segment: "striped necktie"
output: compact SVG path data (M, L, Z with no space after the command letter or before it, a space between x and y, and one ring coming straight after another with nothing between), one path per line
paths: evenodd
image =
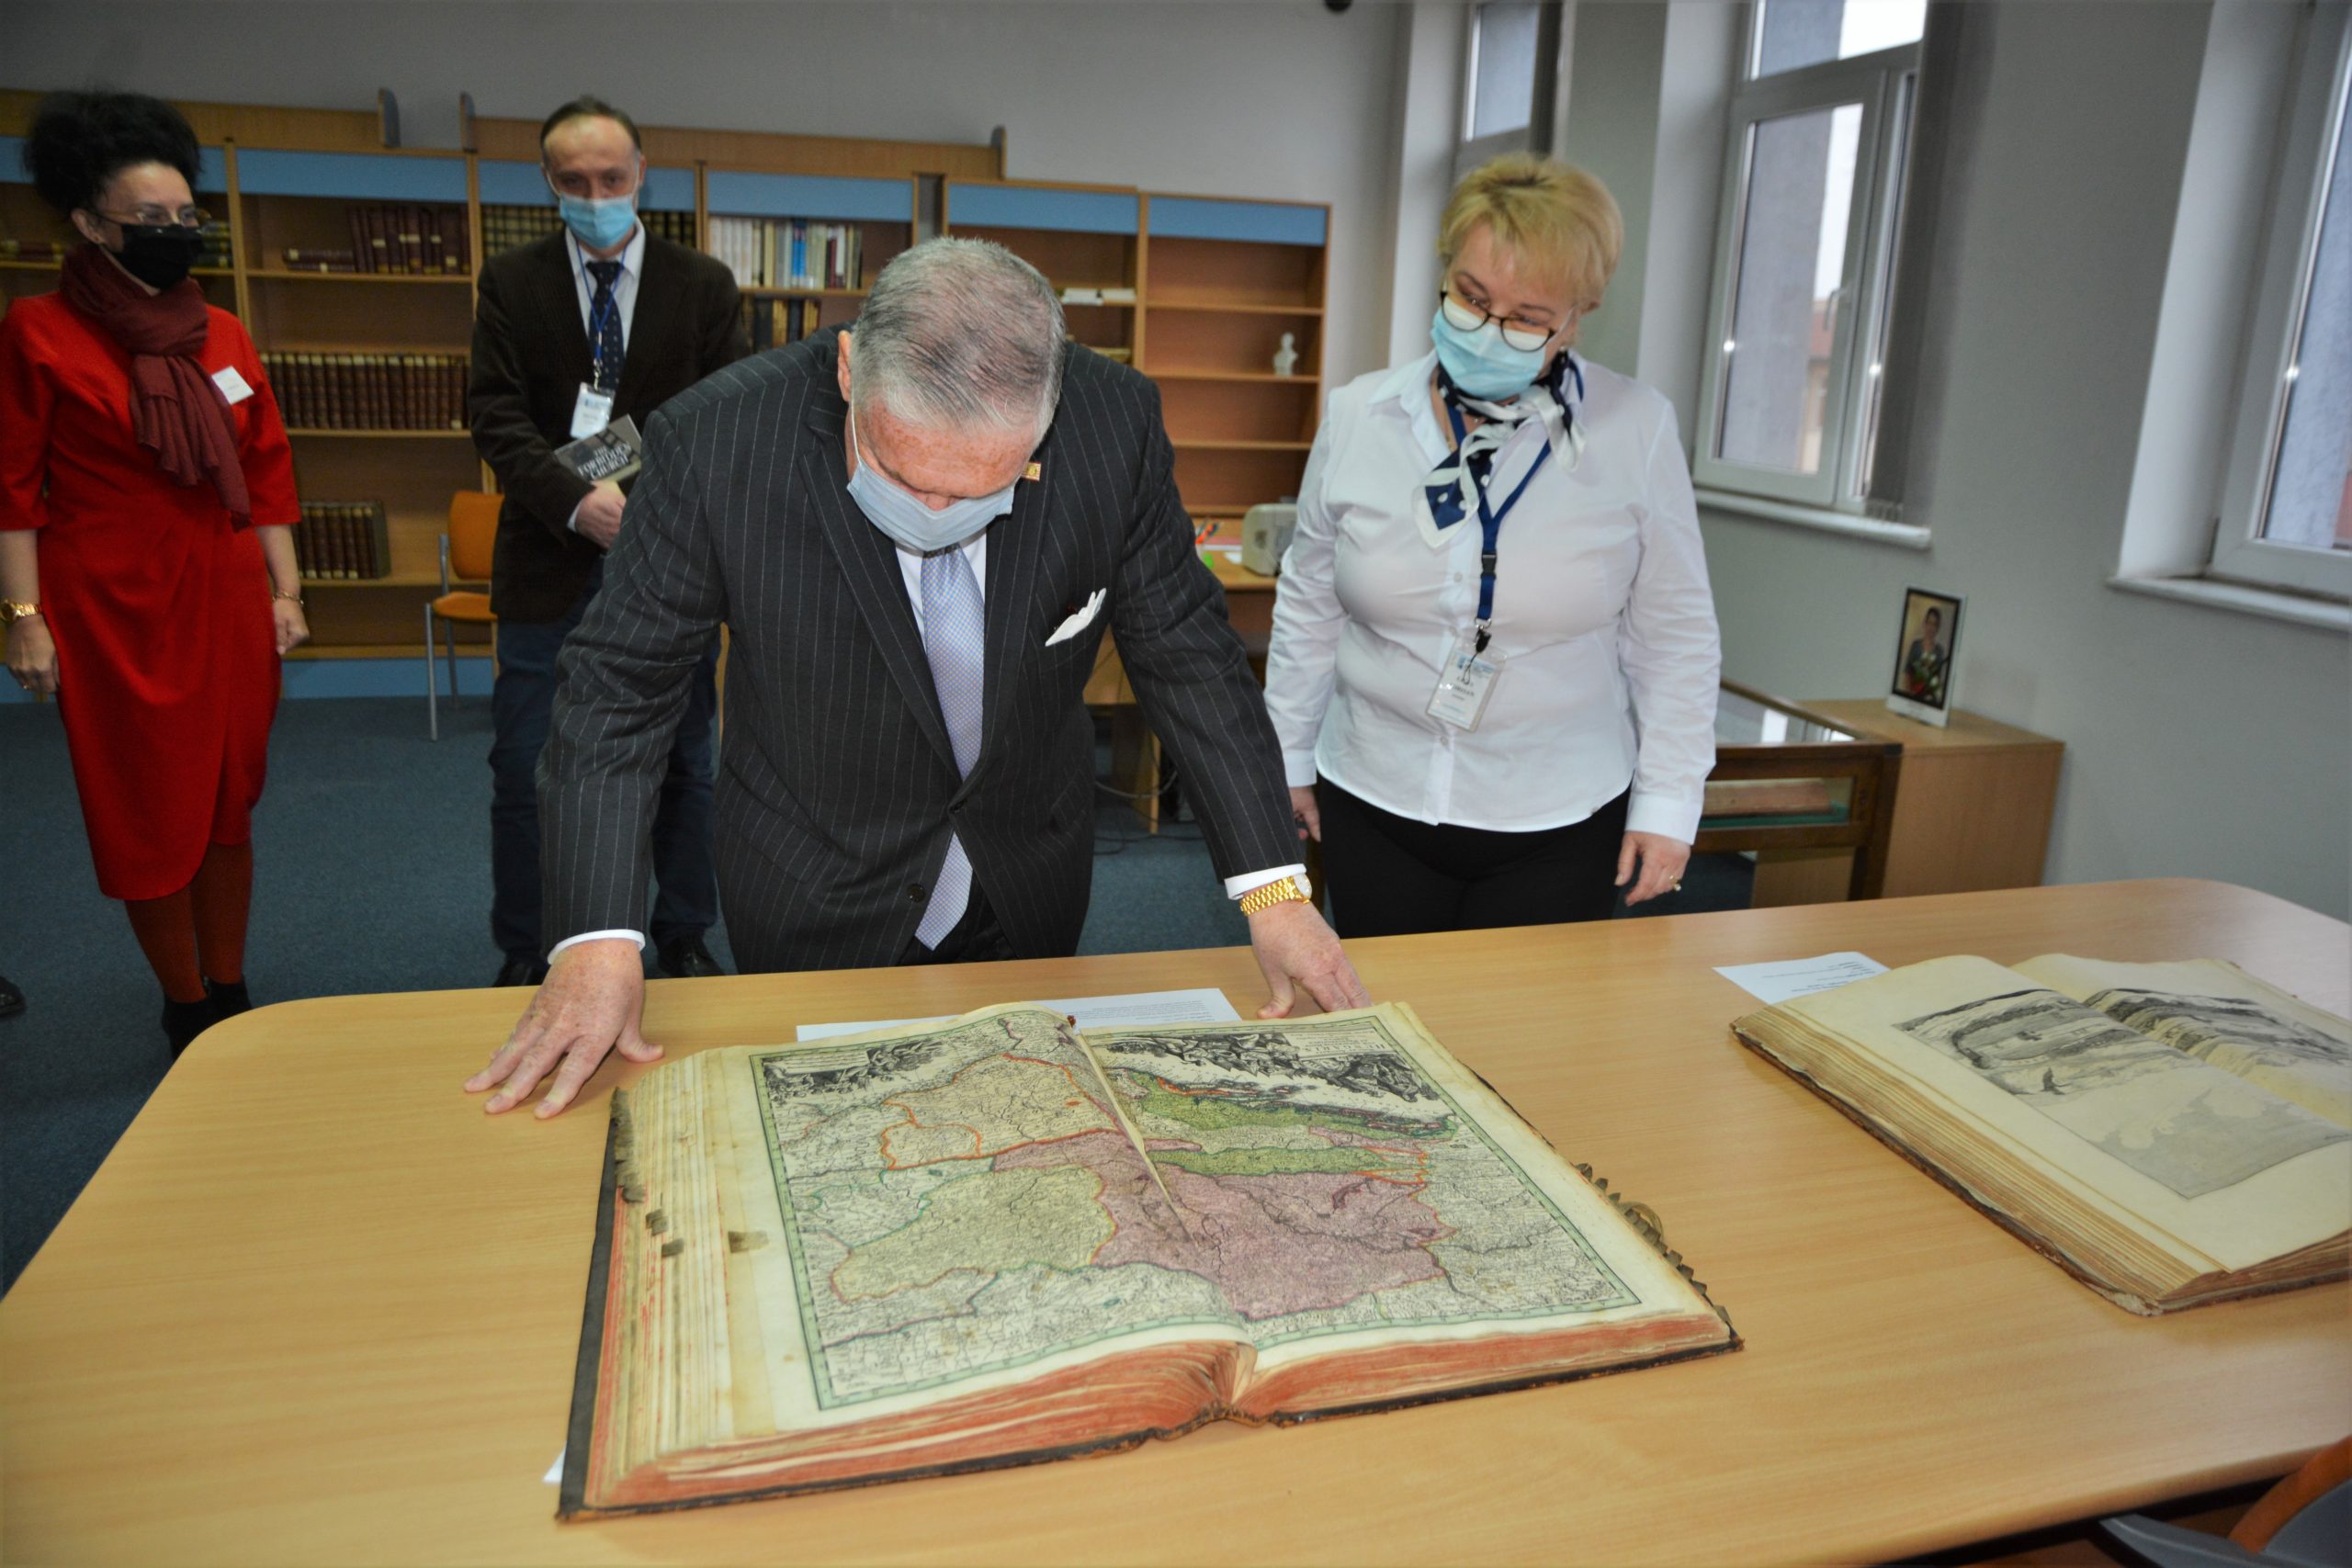
M981 745L985 621L981 588L964 548L956 546L924 557L922 568L925 648L938 700L960 774L968 776ZM959 838L953 838L915 936L927 948L936 948L962 917L968 904L973 870Z
M615 287L623 264L616 259L585 261L587 270L596 281L589 314L596 389L611 394L617 387L624 354L624 343Z

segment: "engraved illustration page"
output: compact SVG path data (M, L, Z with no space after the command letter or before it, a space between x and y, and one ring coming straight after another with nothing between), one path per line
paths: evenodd
M2214 1066L2236 1075L2340 1125L2352 1126L2352 1026L2224 961L2208 959L2133 964L2052 954L2016 966L2020 973Z
M1192 1228L1189 1246L1156 1254L1152 1233L1122 1235L1105 1256L1144 1258L1212 1281L1245 1325L1263 1374L1300 1359L1385 1345L1553 1332L1659 1314L1696 1314L1714 1339L1729 1337L1697 1293L1563 1159L1428 1035L1408 1008L1393 1004L1305 1020L1089 1031L1084 1036Z
M2242 1269L2343 1233L2352 1220L2352 1131L2011 970L1972 956L1932 960L1768 1010L1793 1017L1880 1068L1881 1114L1898 1130L1937 1127L1999 1147L2109 1214L2131 1217L2131 1228L2170 1240L2194 1271Z

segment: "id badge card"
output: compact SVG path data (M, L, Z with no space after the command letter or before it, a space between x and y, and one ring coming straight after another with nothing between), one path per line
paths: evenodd
M599 434L611 423L614 399L611 394L598 390L584 382L580 388L571 424L571 437L576 440Z
M1464 633L1450 649L1427 711L1430 716L1464 731L1476 730L1501 672L1503 659L1490 647L1485 654L1476 651L1476 631Z

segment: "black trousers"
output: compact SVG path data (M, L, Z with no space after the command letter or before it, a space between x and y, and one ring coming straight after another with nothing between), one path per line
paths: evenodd
M1627 810L1627 795L1622 794L1579 824L1531 831L1498 831L1422 823L1378 808L1326 780L1316 785L1322 829L1323 872L1339 935L1352 938L1598 919L1609 918L1620 895L1614 880Z

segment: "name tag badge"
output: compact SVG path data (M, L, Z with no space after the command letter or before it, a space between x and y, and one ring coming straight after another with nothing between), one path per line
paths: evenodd
M589 384L581 384L571 421L571 436L575 440L596 434L604 430L611 422L614 400L612 395L598 390Z
M1491 648L1484 654L1476 651L1476 631L1464 633L1450 649L1427 711L1430 716L1464 731L1476 730L1501 672L1503 658Z
M216 371L211 378L227 403L232 406L252 397L254 391L233 366Z

